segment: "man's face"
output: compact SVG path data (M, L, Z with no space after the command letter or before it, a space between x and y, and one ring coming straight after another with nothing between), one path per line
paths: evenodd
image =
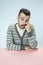
M30 17L31 16L27 16L23 13L19 13L21 14L18 16L18 24L21 29L24 29L27 24L28 24Z

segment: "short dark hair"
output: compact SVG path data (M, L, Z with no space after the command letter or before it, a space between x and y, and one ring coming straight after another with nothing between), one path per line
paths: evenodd
M19 15L22 13L24 13L27 17L29 15L30 17L30 11L27 9L24 8L20 9L18 16Z

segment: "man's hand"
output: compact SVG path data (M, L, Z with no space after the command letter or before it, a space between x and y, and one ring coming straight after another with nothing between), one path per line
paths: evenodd
M33 49L29 46L25 46L25 50L31 50Z
M33 50L31 48L27 47L25 47L25 50Z
M27 31L27 32L31 32L31 25L32 24L28 23L25 28Z
M25 50L37 50L39 48L32 48L29 46L25 46Z

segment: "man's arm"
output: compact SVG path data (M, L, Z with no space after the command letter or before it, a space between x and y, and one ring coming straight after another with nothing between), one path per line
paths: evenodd
M36 39L35 31L33 29L33 32L29 32L28 35L28 41L30 48L35 49L36 48L38 43Z
M19 46L14 44L14 41L13 34L11 26L9 26L7 32L7 38L6 43L7 49L12 50L20 50L20 47Z
M26 48L30 49L28 48L35 49L36 48L38 43L36 39L36 36L34 27L32 25L31 30L29 33L27 30L28 34L28 41L29 47L24 47Z
M13 43L13 39L11 27L9 25L7 32L7 38L6 43L7 49L13 50L15 45Z

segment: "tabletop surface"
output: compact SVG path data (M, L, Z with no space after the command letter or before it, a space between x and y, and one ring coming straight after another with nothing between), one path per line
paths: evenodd
M0 48L0 65L43 65L43 48L40 48L36 50L27 50L17 51L13 51L2 48Z

